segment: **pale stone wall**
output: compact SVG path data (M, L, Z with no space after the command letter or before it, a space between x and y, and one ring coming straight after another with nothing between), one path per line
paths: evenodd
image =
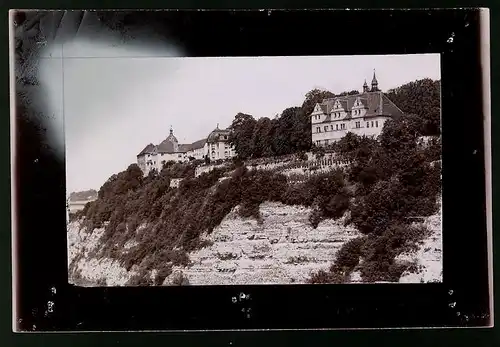
M381 116L365 118L360 116L345 120L341 118L324 123L313 122L311 126L312 134L312 143L319 145L331 144L339 140L349 132L353 133L360 136L370 136L377 137L382 131L384 124L390 117ZM341 124L344 124L345 129L341 129Z

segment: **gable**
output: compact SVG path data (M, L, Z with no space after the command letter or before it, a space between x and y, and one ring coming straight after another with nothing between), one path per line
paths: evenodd
M152 153L155 147L154 145L150 143L137 155L138 157L141 156Z

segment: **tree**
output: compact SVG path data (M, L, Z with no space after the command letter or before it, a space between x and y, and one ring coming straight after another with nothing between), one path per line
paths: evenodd
M424 135L436 135L440 134L440 113L441 109L440 102L440 80L434 80L427 78L418 80L403 85L397 88L389 90L386 94L389 99L405 113L418 115L420 120L419 127L419 131Z
M385 123L380 136L380 144L387 153L391 154L400 155L416 148L417 146L417 138L419 135L415 128L416 127L415 122L416 117L413 115L405 115L398 119L390 119Z
M257 124L256 120L250 115L242 113L238 113L235 117L230 128L231 132L229 138L229 142L234 148L239 157L245 159L251 157L252 153L252 140L256 124Z
M305 115L309 116L312 112L314 108L317 103L321 103L324 99L336 97L335 96L332 92L326 90L314 89L310 91L305 95L305 99L301 107Z
M257 120L251 141L252 153L252 157L256 157L269 156L274 154L272 146L273 124L271 120L266 117L264 117Z
M281 115L278 119L276 130L274 138L274 147L277 155L283 155L293 153L295 149L295 145L294 141L297 135L296 130L297 127L296 122L300 120L297 116L300 109L299 107L291 107L284 110Z
M345 91L339 94L338 95L338 96L342 96L353 95L359 94L359 91L357 90L353 90L349 91Z

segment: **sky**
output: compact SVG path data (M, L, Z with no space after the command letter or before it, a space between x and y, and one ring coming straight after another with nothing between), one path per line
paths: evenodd
M157 144L167 137L171 126L180 143L190 143L206 137L218 125L222 128L228 127L238 112L250 114L256 118L273 117L289 107L301 105L307 92L315 88L323 88L335 93L356 89L361 91L365 78L369 85L375 68L380 90L384 91L418 79L427 78L440 79L439 54L376 56L242 57L188 58L163 55L104 46L89 42L80 42L65 53L63 61L53 59L45 64L44 72L47 81L57 75L62 81L57 88L54 83L47 84L50 101L62 112L66 155L67 192L99 188L112 174L120 172L136 161L136 155L149 143Z

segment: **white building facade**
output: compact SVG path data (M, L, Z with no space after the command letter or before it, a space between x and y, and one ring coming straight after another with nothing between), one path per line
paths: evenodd
M231 158L237 155L233 147L228 143L229 139L230 131L227 129L220 129L217 125L217 128L210 133L207 139L207 145L208 155L211 161L223 159L222 160Z
M337 97L330 99L326 99L321 103L316 104L311 116L312 143L319 146L326 146L339 140L349 132L353 133L360 136L370 136L376 138L381 132L385 122L393 117L402 115L403 113L385 94L378 89L378 83L374 72L372 83L372 87L370 90L365 80L363 87L363 93Z
M168 137L158 145L148 144L137 156L137 163L146 176L153 168L160 172L165 163L170 161L181 162L186 162L193 159L203 159L207 156L212 160L227 159L237 155L228 142L230 132L226 129L219 129L217 124L217 128L209 134L208 138L197 141L191 144L179 144L171 129Z

